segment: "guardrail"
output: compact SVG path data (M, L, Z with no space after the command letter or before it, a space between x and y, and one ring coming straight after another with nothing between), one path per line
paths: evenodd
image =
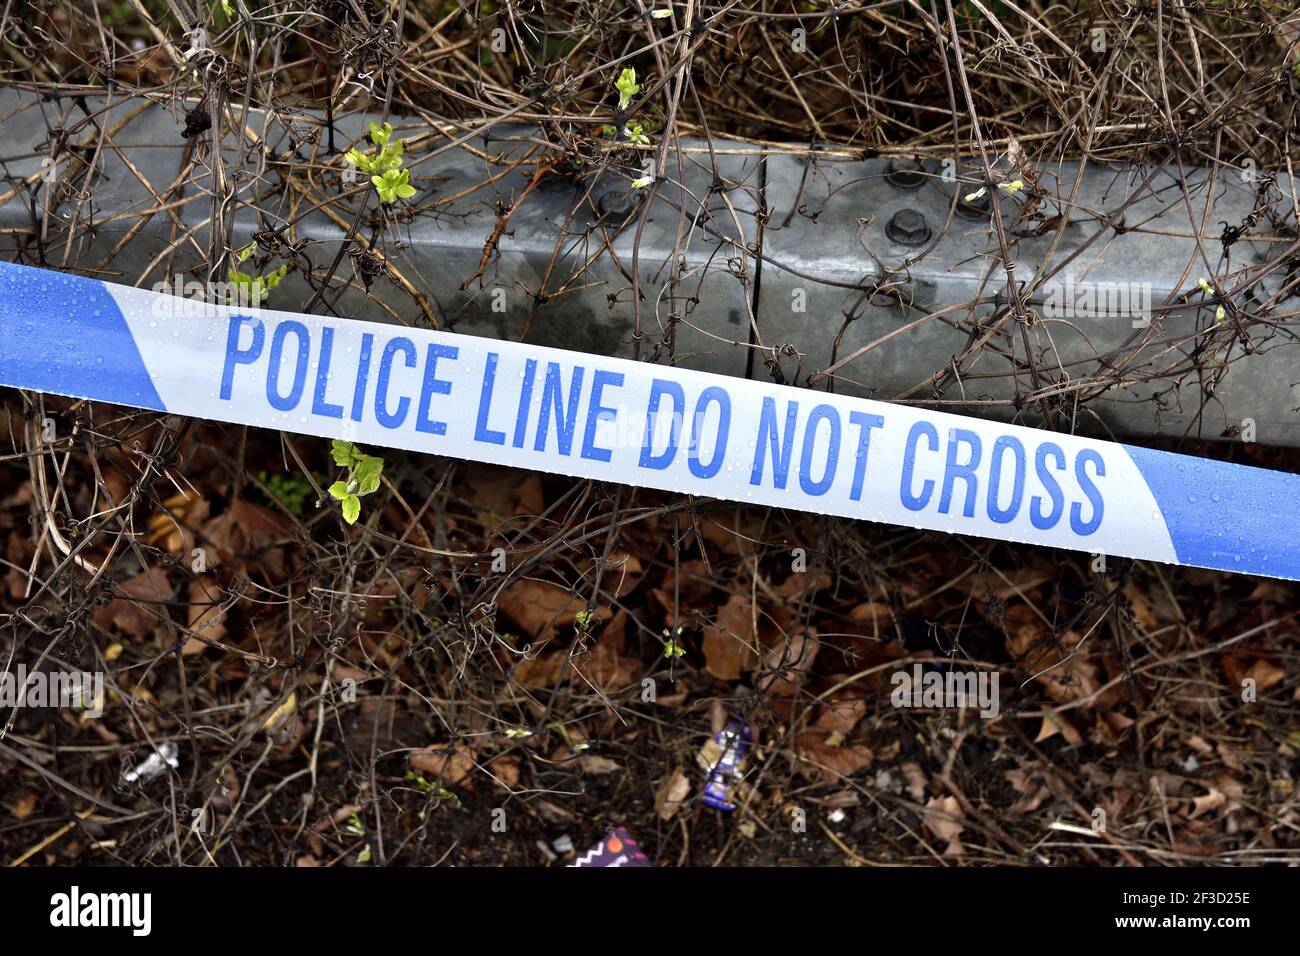
M649 361L1093 433L1229 437L1300 446L1300 374L1296 357L1296 202L1289 176L1255 171L1035 164L1030 176L1002 167L991 182L972 161L855 159L815 151L775 151L733 141L676 141L654 188L631 188L641 157L628 148L606 153L620 162L553 163L536 130L500 126L448 150L450 130L399 126L418 196L380 215L368 183L342 161L341 152L366 136L366 118L349 115L330 128L315 114L228 116L243 136L217 135L173 103L36 94L0 90L0 252L8 259L185 292L185 284L223 278L232 251L259 242L258 263L292 265L266 306L426 326ZM1010 262L1019 293L1012 296L1004 262Z

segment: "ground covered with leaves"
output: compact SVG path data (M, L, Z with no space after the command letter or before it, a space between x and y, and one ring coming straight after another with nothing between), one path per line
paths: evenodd
M0 758L5 764L0 845L7 861L305 865L410 864L542 864L567 859L565 837L580 851L614 825L628 825L660 864L823 863L1159 864L1293 860L1297 841L1297 597L1295 585L1111 559L1101 572L1092 557L660 494L400 453L386 453L382 486L350 527L325 490L342 471L319 441L5 392L0 540L4 541L4 632L12 661L107 673L104 716L10 708ZM917 664L927 669L992 668L1001 673L1000 714L894 707L890 674ZM702 805L700 751L730 716L749 722L756 744L731 814ZM179 745L176 769L128 784L123 776L166 740ZM70 437L45 448L23 449L47 417Z

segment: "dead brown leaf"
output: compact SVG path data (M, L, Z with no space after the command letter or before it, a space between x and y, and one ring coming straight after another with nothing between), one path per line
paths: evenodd
M737 680L745 670L752 670L758 659L756 637L754 631L752 606L747 598L738 594L732 596L718 612L714 624L707 626L703 629L702 647L708 672L720 680L729 681Z
M1246 680L1254 680L1257 691L1265 691L1275 686L1285 678L1286 670L1264 657L1257 657L1249 653L1236 653L1230 652L1220 656L1221 664L1234 690L1240 689Z
M154 567L116 585L114 591L123 596L94 611L91 616L95 624L104 629L114 626L124 633L137 638L152 632L160 617L166 617L167 610L163 603L173 600L175 592L162 568ZM129 599L135 599L143 603L138 606Z
M187 609L187 622L190 629L200 636L213 641L224 640L227 631L225 621L226 613L221 601L221 595L217 587L200 577L191 581L187 589L188 604ZM201 653L209 646L194 637L187 637L182 648L182 655L186 656Z
M777 696L796 695L821 650L821 644L812 634L799 631L788 639L780 641L766 653L764 661L766 671L756 685L757 693Z
M1018 661L1019 669L1034 678L1050 699L1058 703L1067 703L1090 698L1089 705L1109 705L1117 698L1114 689L1093 697L1103 683L1098 665L1091 656L1099 644L1094 642L1080 646L1083 636L1074 630L1054 638L1030 607L1016 603L1007 608L1005 618L1007 651Z
M513 676L514 680L523 685L546 688L554 685L568 656L568 650L561 650L535 656L522 661L515 667Z
M438 778L447 786L461 785L475 768L474 754L472 750L463 746L452 749L446 746L433 746L410 752L408 759L411 767L423 774Z
M37 799L35 794L29 791L22 794L15 803L12 809L12 815L15 819L20 821L26 819L35 810L37 803Z
M1048 739L1060 733L1070 745L1076 746L1082 743L1082 735L1065 717L1059 714L1050 714L1043 717L1038 734L1034 742L1038 743Z
M832 577L826 573L816 575L796 572L791 574L779 585L773 589L773 593L784 599L788 603L795 603L831 586L833 582Z
M893 612L889 605L876 601L867 601L856 606L849 612L848 619L853 626L858 629L866 636L876 637L892 629L893 623Z
M838 732L845 735L852 731L859 721L866 714L867 706L865 700L860 697L845 697L828 702L822 709L812 729L827 733Z
M842 745L842 735L837 732L828 735L814 731L800 733L796 738L796 744L801 756L800 770L811 779L827 782L838 782L869 765L875 757L872 750L864 744Z
M194 529L200 528L209 516L209 505L206 499L182 492L163 501L163 508L156 512L148 519L145 539L147 543L174 554L187 556L195 545Z
M964 828L961 818L963 815L960 804L955 796L940 797L936 796L927 803L922 814L922 823L939 839L946 842L945 856L959 856L964 852L960 842L960 835Z
M677 768L662 784L656 794L655 807L661 819L668 822L682 806L690 792L690 782L682 768Z
M641 670L641 665L638 659L623 654L626 612L620 610L613 620L605 627L588 653L575 656L569 661L582 677L607 693L614 693L634 683Z
M1203 814L1225 807L1227 800L1226 795L1219 790L1211 787L1207 794L1192 799L1193 808L1188 819L1195 819Z
M493 466L483 465L475 468L473 481L468 483L467 492L481 522L489 529L495 529L510 518L540 515L545 507L541 477L536 473L520 473L512 470Z
M620 764L608 758L593 754L584 754L578 757L578 762L584 773L602 775L621 772L623 768Z
M571 626L579 613L586 610L587 599L578 597L568 590L550 582L530 579L522 579L512 582L497 595L497 606L528 635L540 640L552 637L559 628ZM610 608L599 605L594 611L593 622L608 620L611 616Z
M919 803L924 799L927 782L927 778L918 763L909 761L903 764L901 768L906 782L906 789L913 800Z
M520 761L518 757L513 755L496 757L486 765L487 772L493 776L497 784L509 790L513 790L517 787L520 777Z

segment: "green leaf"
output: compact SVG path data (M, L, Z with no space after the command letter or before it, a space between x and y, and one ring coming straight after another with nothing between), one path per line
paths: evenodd
M398 168L402 165L403 160L404 146L400 140L394 140L383 147L373 163L374 171L385 171Z
M626 109L630 102L632 97L639 93L641 88L637 81L635 69L630 67L623 70L616 81L615 87L619 95L619 109Z
M263 277L266 291L268 292L277 288L281 281L287 273L287 264L281 266L276 270Z
M359 517L361 505L360 500L356 495L348 494L342 498L342 513L345 521L350 525L355 523Z
M276 270L264 276L257 276L242 272L232 266L228 271L228 282L236 286L240 294L241 300L255 306L260 305L279 284L288 271L288 265L284 264ZM235 255L241 262L251 254L256 245L250 245Z
M347 467L351 466L354 460L355 450L354 444L350 441L335 439L332 442L332 456L335 463L341 467Z
M387 122L381 124L375 121L371 121L369 125L370 137L371 141L377 146L382 147L388 143L393 131L391 124Z
M385 203L394 203L398 198L405 199L415 195L416 190L409 186L410 171L406 169L391 169L380 175L372 176L371 180L381 199Z
M360 468L356 469L351 476L356 483L356 493L362 496L372 493L379 488L381 467L363 470Z
M345 155L345 160L364 172L369 173L375 173L377 163L376 159L369 156L352 147Z
M343 500L348 496L347 485L344 481L340 480L333 483L328 489L328 493L337 500Z
M358 485L357 494L362 495L370 494L379 488L383 465L383 459L366 455L361 457L353 472L352 476Z

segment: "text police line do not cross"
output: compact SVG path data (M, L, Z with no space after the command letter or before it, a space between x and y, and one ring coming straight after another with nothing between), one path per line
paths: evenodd
M592 365L525 358L515 386L500 380L501 352L487 348L475 395L453 396L453 379L439 374L461 358L458 346L429 341L421 350L409 336L392 334L377 348L378 332L362 332L358 347L336 356L334 327L323 325L315 336L303 321L288 319L277 323L269 338L263 321L251 315L230 316L219 397L230 402L241 366L248 366L246 387L263 387L268 406L286 414L308 407L312 416L439 436L447 434L446 416L474 411L473 442L572 458L608 463L617 447L640 449L634 464L638 470L665 470L683 453L689 473L700 480L714 479L726 463L732 423L732 399L727 387L704 386L689 404L681 382L651 376L644 416L631 416L612 394L625 386L625 373ZM1032 527L1049 531L1065 518L1074 534L1084 538L1098 529L1104 517L1104 502L1095 480L1105 475L1105 460L1095 449L1083 448L1070 458L1061 445L1045 436L1030 451L1015 434L998 434L987 449L978 431L951 426L943 436L931 420L911 422L904 445L896 500L908 511L972 518L981 507L991 522L1009 524L1027 507ZM842 411L832 403L764 396L746 464L750 486L786 491L793 473L803 496L824 496L834 484L847 450L852 454L848 502L862 501L874 430L885 427L884 415L858 410ZM394 369L413 371L416 385L408 394L394 387Z
M708 497L1112 555L1300 580L1300 476L918 408L654 364L432 330L205 303L46 270L0 262L0 384L172 413Z

